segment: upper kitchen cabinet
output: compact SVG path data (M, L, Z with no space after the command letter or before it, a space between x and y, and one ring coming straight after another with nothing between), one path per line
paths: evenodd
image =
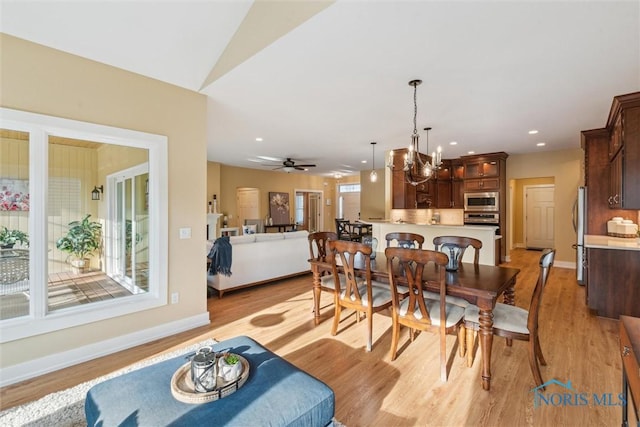
M609 133L608 153L609 163L609 193L606 201L611 209L640 209L640 155L640 91L629 94L614 97L610 113L607 122L607 129Z
M436 187L436 208L448 208L463 209L464 204L463 191L464 166L460 159L453 159L451 160L443 160L440 168L437 172Z
M586 228L586 234L601 235L607 235L606 222L614 216L625 216L625 211L621 210L615 211L609 208L608 199L611 192L608 180L602 178L608 176L610 168L610 164L608 155L609 149L609 132L604 128L599 129L581 131L581 142L584 153L584 168L585 173L584 180L586 186L588 190L587 205L586 210L588 212Z
M503 152L468 156L462 156L464 175L464 190L468 192L472 191L500 190L505 171L507 154Z

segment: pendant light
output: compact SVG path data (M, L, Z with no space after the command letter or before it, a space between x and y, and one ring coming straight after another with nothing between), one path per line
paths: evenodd
M377 173L375 170L375 148L376 142L371 142L372 148L372 169L370 173L370 182L374 183L377 182Z

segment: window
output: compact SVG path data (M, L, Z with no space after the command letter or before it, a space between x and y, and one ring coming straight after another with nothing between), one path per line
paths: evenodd
M13 194L11 209L0 209L0 229L18 229L28 234L28 245L22 241L10 251L2 250L0 258L0 312L1 342L9 341L151 308L167 304L167 137L6 109L0 109L0 185L23 194L19 197ZM67 236L72 224L79 225L84 221L99 230L97 244L87 253L63 250L68 247L57 242ZM19 274L8 274L18 268Z

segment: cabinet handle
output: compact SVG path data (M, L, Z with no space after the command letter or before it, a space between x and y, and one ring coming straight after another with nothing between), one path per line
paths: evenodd
M631 349L627 346L623 346L622 355L623 357L627 356L631 353Z
M619 195L617 194L614 196L613 197L614 204L618 204L619 202Z
M610 195L608 198L608 204L611 205L613 204L612 198Z

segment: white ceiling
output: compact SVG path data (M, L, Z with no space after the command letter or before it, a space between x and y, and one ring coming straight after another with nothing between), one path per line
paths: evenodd
M371 141L376 141L376 167L383 166L383 151L408 145L413 127L413 89L407 84L412 78L424 80L418 88L418 130L430 125L430 151L442 144L445 158L458 157L473 149L476 153L503 151L512 154L580 147L580 130L604 127L613 96L640 90L640 1L370 1L340 0L336 2L206 1L0 1L0 31L209 95L208 159L230 165L268 169L256 156L289 157L318 166L306 173L347 175L371 167ZM427 152L424 132L420 147ZM538 135L528 135L530 129L539 129Z

